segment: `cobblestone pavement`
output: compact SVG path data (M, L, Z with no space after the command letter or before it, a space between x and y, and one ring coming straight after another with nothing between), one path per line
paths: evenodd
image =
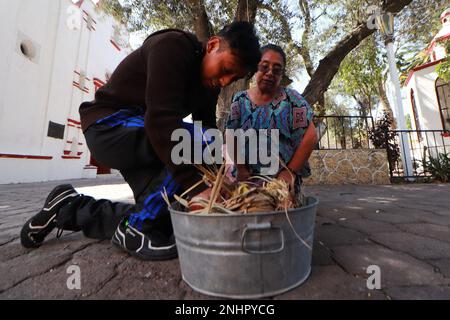
M292 291L275 297L275 299L450 299L450 184L411 184L407 185L373 186L316 186L307 188L307 193L320 198L315 231L312 273L307 282ZM30 184L0 185L0 299L209 299L209 297L194 292L183 282L178 260L158 262L142 262L111 246L109 242L87 239L80 233L65 233L62 238L56 240L54 232L42 247L32 250L22 249L18 237L22 224L32 215L40 209L47 194L55 185L63 182L47 182ZM79 192L120 201L132 201L131 191L121 178L114 177L71 181ZM381 290L368 290L366 284L368 265L378 265L381 270ZM67 290L67 268L71 265L79 265L81 270L81 290Z

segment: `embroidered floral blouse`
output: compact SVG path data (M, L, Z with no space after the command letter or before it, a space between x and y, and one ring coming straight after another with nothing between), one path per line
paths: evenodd
M286 164L290 161L301 142L308 127L313 119L314 113L312 109L306 101L297 91L287 88L282 88L277 95L268 105L256 106L251 100L246 90L239 92L234 95L226 127L228 129L242 129L245 131L251 128L256 130L261 129L279 129L279 155L281 160ZM297 172L298 177L306 177L311 174L309 164L306 162L301 172ZM260 163L247 165L252 174L259 174L262 167ZM245 147L246 156L249 153L248 141ZM269 142L270 144L270 132L268 132ZM280 166L279 170L283 169Z

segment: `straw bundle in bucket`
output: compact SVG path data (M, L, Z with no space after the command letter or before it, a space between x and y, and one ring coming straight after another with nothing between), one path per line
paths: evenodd
M289 218L288 209L303 207L303 196L298 200L293 196L289 186L285 181L270 177L258 176L251 177L248 181L235 183L231 183L226 179L225 172L225 163L219 169L215 168L212 169L201 166L196 166L203 175L203 179L198 183L193 186L180 196L175 196L176 201L186 208L191 214L208 214L212 213L219 214L255 213L279 211L284 211L291 227L297 238L311 250L310 246L297 234ZM195 197L189 201L183 198L183 197L203 182L212 187L211 195L209 200ZM171 205L167 194L163 191L163 197L170 208ZM189 210L194 207L201 209Z

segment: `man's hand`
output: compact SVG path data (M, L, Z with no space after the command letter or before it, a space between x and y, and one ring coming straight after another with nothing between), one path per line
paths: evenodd
M236 165L237 173L237 180L240 181L247 181L250 177L250 172L248 168L245 164L238 164Z
M209 188L207 189L193 197L191 201L189 203L189 212L202 209L203 207L198 205L194 203L197 199L203 199L208 201L209 200L211 196L212 188Z

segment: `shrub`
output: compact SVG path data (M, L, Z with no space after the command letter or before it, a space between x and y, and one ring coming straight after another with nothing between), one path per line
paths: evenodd
M387 150L388 158L389 163L394 166L398 163L400 156L400 149L396 141L396 133L391 131L394 121L388 112L384 112L383 117L377 121L374 127L369 132L369 137L373 144L376 148L385 149Z
M444 182L450 182L450 158L448 154L441 153L436 157L429 157L429 159L424 161L424 169L432 175L437 180Z

